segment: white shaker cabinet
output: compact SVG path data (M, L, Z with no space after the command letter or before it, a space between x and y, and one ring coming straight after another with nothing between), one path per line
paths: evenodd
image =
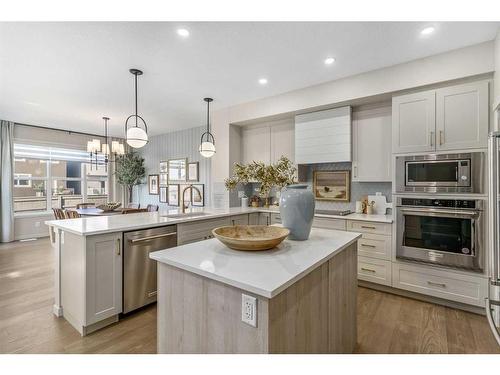
M488 113L488 81L477 82L454 86L449 87L436 90L436 150L450 150L470 148L478 148L487 147L488 127L489 118Z
M363 110L353 113L352 129L353 131L353 161L352 166L353 171L352 180L360 182L378 182L391 181L391 131L392 127L391 120L391 106L382 107Z
M392 149L393 153L423 152L435 150L435 91L433 90L394 97L392 101Z
M122 312L122 233L112 233L114 234L97 235L87 237L86 266L86 327L107 318L117 315Z

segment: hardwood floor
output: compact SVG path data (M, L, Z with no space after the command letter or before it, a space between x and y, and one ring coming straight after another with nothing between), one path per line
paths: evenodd
M118 323L82 338L63 318L57 318L52 314L53 294L53 253L47 238L35 241L0 244L0 353L156 353L156 306L150 306L123 319ZM358 291L358 353L500 353L500 348L496 343L490 331L485 317L474 314L360 287Z

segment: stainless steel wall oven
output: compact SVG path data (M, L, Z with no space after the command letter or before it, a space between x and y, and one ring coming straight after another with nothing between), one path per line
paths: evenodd
M484 266L484 247L485 229L483 213L484 200L427 199L398 197L396 203L397 239L396 254L397 259L435 264L448 267L466 269L481 272Z

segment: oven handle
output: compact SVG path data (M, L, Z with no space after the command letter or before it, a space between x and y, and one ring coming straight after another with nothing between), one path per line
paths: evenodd
M467 218L476 219L479 215L480 211L461 211L441 209L423 208L400 208L401 213L409 213L414 214L420 216L428 216L449 217Z
M494 283L498 282L500 278L500 259L498 252L500 251L500 247L498 231L498 177L498 163L499 165L498 155L499 151L498 146L498 133L490 133L488 141L488 182L488 191L489 199L488 203L489 207L488 214L489 249L490 261L490 275L489 275Z

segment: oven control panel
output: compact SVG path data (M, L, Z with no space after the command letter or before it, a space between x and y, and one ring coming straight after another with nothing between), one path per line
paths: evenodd
M405 198L401 198L401 206L409 206L432 207L454 208L465 209L472 209L476 208L476 200L460 200L438 199L427 199Z

